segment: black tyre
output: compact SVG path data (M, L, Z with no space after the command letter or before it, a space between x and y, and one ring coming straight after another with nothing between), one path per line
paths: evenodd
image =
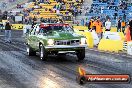
M47 59L47 54L45 49L43 45L41 43L39 53L40 54L40 58L42 61L46 61Z
M26 49L28 56L35 56L36 54L35 50L34 52L33 49L28 45L27 44Z
M84 60L85 56L85 48L77 51L76 50L76 54L79 61L82 60Z

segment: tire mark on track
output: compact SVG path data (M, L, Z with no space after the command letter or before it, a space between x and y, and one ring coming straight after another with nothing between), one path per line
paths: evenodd
M101 69L98 67L99 65L102 65L102 63L98 63L94 61L90 61L90 63L96 63L94 65L88 64L89 63L89 61L86 61L87 63L85 63L87 65L91 66L91 67L95 67ZM121 71L121 69L113 68L113 67L111 67L112 70L108 70L110 73L113 73L113 71L112 71L113 69L119 72L120 73L125 71ZM19 48L14 45L13 45L13 48L15 46L15 48L17 49L17 48L21 50L23 50L23 49L20 49L20 47ZM110 69L110 66L106 65L105 67L106 67ZM94 57L90 57L92 60ZM104 67L104 64L103 64L103 67ZM107 69L104 69L106 71ZM75 62L73 62L75 64ZM98 66L96 66L98 64ZM69 70L69 67L68 67ZM101 67L102 68L102 66ZM83 63L84 64L84 63ZM63 64L62 64L63 65ZM75 71L75 70L74 70ZM115 71L114 72L115 72Z
M21 83L14 75L15 74L10 74L10 71L7 69L0 68L0 78L4 80L7 86L8 85L11 87L22 88L26 88L26 86L23 86L25 85Z

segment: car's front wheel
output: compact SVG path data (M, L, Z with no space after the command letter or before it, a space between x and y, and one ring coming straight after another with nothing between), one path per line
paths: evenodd
M26 49L28 56L35 56L36 54L35 50L34 52L33 49L28 45L27 44Z
M76 54L79 61L84 60L85 56L85 49L81 49L81 50L76 51Z
M41 43L40 47L40 51L39 49L40 54L40 58L42 61L46 61L47 59L47 54L45 49L43 45Z

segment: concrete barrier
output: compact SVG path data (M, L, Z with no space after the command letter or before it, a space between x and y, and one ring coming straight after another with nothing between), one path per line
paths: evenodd
M117 32L117 27L111 27L111 30L109 31L113 32ZM104 28L106 27L103 27L103 31L104 33L106 29Z
M87 31L88 32L84 32L85 36L87 40L86 40L88 47L89 48L93 48L94 46L94 41L93 37L91 33Z
M125 41L125 37L123 33L121 32L110 32L108 31L103 33L103 38L106 39L116 40L120 40Z
M73 30L78 34L85 36L87 39L87 43L89 47L90 45L90 48L93 48L93 46L98 44L99 43L99 39L96 32L94 30L91 32L90 32L87 30L75 30L77 29Z
M116 52L123 51L123 42L125 41L117 40L104 39L100 39L102 40L100 41L98 46L98 50L108 51L112 52Z

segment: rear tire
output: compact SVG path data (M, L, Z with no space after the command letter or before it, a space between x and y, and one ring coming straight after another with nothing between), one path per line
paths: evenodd
M76 50L76 54L79 61L80 61L84 60L85 56L85 48L77 51Z
M28 57L29 56L35 56L36 54L35 50L34 52L33 50L28 44L26 47Z
M47 59L47 53L43 45L41 43L39 52L40 54L40 58L42 61L46 61Z

